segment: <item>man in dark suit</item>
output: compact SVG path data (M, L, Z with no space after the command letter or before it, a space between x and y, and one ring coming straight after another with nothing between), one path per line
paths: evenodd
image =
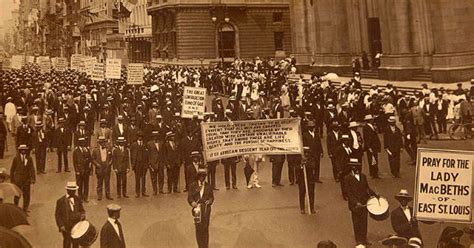
M221 160L221 161L224 166L224 172L226 189L229 190L230 188L231 181L230 176L232 176L232 187L233 189L237 189L236 182L237 178L236 174L236 170L237 158L235 157L229 157L231 158L226 158Z
M399 201L400 205L398 208L394 209L391 213L391 221L392 227L398 236L408 239L416 237L421 239L421 235L418 227L418 223L414 216L413 208L407 205L413 198L408 194L408 190L402 188L399 193L395 195L395 199Z
M74 144L76 147L79 146L79 139L84 139L85 145L86 147L90 147L91 137L92 134L86 129L86 122L84 121L80 121L78 124L78 128L74 135ZM79 181L78 184L80 184Z
M121 115L119 115L117 119L117 121L118 123L113 126L112 131L113 141L117 141L119 137L123 137L127 138L128 136L128 128L124 122L124 117Z
M199 248L207 248L209 241L209 226L211 210L211 207L214 201L213 191L211 186L205 180L207 174L205 169L199 168L197 174L197 178L190 186L188 193L188 202L192 209L193 216L200 214L200 222L195 221L196 233L196 237L197 243Z
M36 129L33 135L33 145L35 152L35 156L37 171L38 174L46 174L46 167L45 169L46 161L46 157L47 143L45 131L43 129L43 124L42 122L38 122L34 124Z
M349 165L349 161L352 156L352 149L350 145L351 143L349 136L349 135L345 134L341 136L341 142L336 149L334 153L335 158L338 169L338 175L339 181L341 185L341 189L342 195L344 200L347 200L348 195L347 194L347 188L345 185L344 177L350 174L351 168Z
M309 208L311 213L315 213L314 206L314 196L316 177L315 168L315 164L314 160L316 156L312 154L311 148L306 146L304 148L304 155L301 159L299 164L296 169L296 181L298 185L299 193L299 202L301 214L305 214L305 208L306 186L306 182L307 184L309 199L309 204L310 204Z
M87 133L93 134L94 132L94 127L95 117L93 113L91 113L90 108L88 105L85 105L83 109L83 111L79 116L79 121L84 121L85 123L85 129L89 132Z
M166 161L168 180L167 179L168 185L168 193L174 192L175 193L179 193L178 187L179 173L181 161L181 152L178 147L178 145L175 141L175 137L174 133L170 131L166 135L166 141L164 145L164 152Z
M55 145L58 158L58 168L57 173L60 173L62 168L63 162L64 160L64 168L65 172L69 172L68 165L68 147L70 143L69 141L69 137L68 137L70 134L64 126L65 121L64 118L60 117L59 119L58 117L58 126L55 131L54 136L54 143Z
M184 161L185 175L185 191L184 189L185 193L188 189L189 184L194 181L195 176L189 176L188 174L189 170L187 168L193 164L192 152L201 150L200 149L200 142L197 136L190 133L187 133L187 135L181 139L180 144L180 151L182 151L182 156Z
M281 101L279 97L275 97L274 99L274 103L272 107L272 115L271 115L273 119L277 119L284 118L284 109L282 105L281 106Z
M436 109L436 118L438 126L438 131L441 133L446 133L447 125L446 118L448 110L448 101L444 100L442 94L439 94L437 99L435 103L434 102L434 106Z
M80 246L72 240L71 235L71 230L74 226L78 222L85 219L85 211L80 197L76 196L76 192L79 188L75 182L68 182L66 188L67 194L58 199L56 203L55 216L56 223L60 232L63 236L63 248L77 248Z
M164 168L166 163L164 155L164 146L160 139L160 135L159 131L152 131L153 140L150 140L147 144L149 154L149 159L148 161L150 169L150 173L154 195L158 195L158 187L160 194L166 194L163 190L164 182Z
M394 116L391 116L388 120L389 124L389 128L385 131L384 136L384 147L388 155L388 159L392 175L396 178L400 178L400 155L403 144L402 138L402 134L400 130L396 125L396 121Z
M101 229L100 234L100 248L125 248L126 244L123 232L122 225L119 221L121 208L118 204L113 204L107 205L108 219Z
M312 159L308 161L315 163L308 168L314 168L314 172L310 172L314 175L314 181L317 183L323 183L320 179L320 161L323 156L323 150L320 137L319 130L315 126L314 121L308 121L306 129L305 127L302 135L303 137L303 145L310 148L310 156L312 156Z
M130 154L129 149L125 147L126 143L126 139L123 137L118 137L116 142L117 146L112 152L112 159L113 169L116 174L117 190L117 197L120 198L123 196L124 198L128 198L127 191L127 174L130 170Z
M24 199L23 200L23 208L25 212L28 212L28 208L30 203L30 196L31 184L34 184L36 179L35 174L35 170L32 158L27 154L29 149L30 148L26 145L23 144L18 147L18 155L13 159L10 171L11 182L17 186L22 190ZM14 202L17 206L21 197L15 196Z
M186 172L187 170L186 176L189 178L185 179L189 182L189 185L195 181L197 177L197 174L199 167L202 167L201 160L201 156L199 151L192 151L190 155L188 156L190 156L192 160L191 163L186 166Z
M33 129L29 126L27 124L27 117L25 116L23 116L21 120L22 124L19 126L18 127L16 131L16 139L15 141L16 147L23 144L28 146L29 147L33 146L32 145L32 143Z
M377 130L374 123L374 117L371 115L367 115L363 118L366 122L366 125L364 125L363 130L364 149L365 149L368 160L369 172L370 176L374 179L378 179L379 178L378 158L378 154L381 150L381 144L379 139Z
M104 187L105 189L105 195L108 200L113 200L110 194L110 181L112 162L112 151L108 147L108 140L103 136L99 136L98 141L99 146L92 150L92 162L95 166L95 170L97 178L97 191L98 201L102 200L102 195Z
M6 145L7 135L7 131L9 128L8 129L3 120L3 111L2 113L0 109L0 159L3 159Z
M146 174L149 168L148 164L148 149L143 139L143 134L140 130L137 134L137 140L131 144L130 151L131 163L132 169L135 174L135 182L136 198L141 197L139 196L148 197L145 186L146 184Z
M436 140L437 138L438 140L438 134L435 122L435 115L436 117L438 111L436 105L430 102L428 97L426 97L424 101L423 110L424 110L425 128L428 131L430 135L430 139L434 138L432 137L434 136Z
M378 196L369 186L365 175L361 173L361 169L362 165L360 161L356 158L350 158L349 164L352 168L351 173L345 176L344 181L347 189L348 203L349 210L351 211L352 216L352 220L355 238L357 245L370 245L367 239L367 218L368 214L367 209L365 205L371 196Z
M78 139L78 146L73 152L73 164L76 175L76 180L78 184L79 188L79 196L84 202L88 203L89 185L89 179L92 168L91 165L92 158L91 157L90 151L86 146L86 139L82 137Z
M272 164L272 187L280 186L284 186L281 182L281 176L283 165L285 161L286 160L285 155L270 155L270 161Z
M327 138L326 140L328 155L331 161L334 180L339 183L339 168L337 164L336 152L336 148L340 146L340 142L339 125L337 121L333 120L331 123L327 124L328 129L327 130Z

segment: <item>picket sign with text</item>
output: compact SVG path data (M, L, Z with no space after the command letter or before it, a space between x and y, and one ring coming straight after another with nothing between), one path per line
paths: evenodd
M98 81L104 81L104 71L105 67L103 63L97 62L95 62L93 66L92 74L91 76L91 80Z
M106 67L105 78L110 79L120 79L121 77L121 59L107 59L106 62Z
M287 118L285 119L245 120L241 121L205 122L201 122L201 130L203 145L204 157L206 161L211 161L248 154L301 154L303 150L300 121L300 118Z
M57 71L65 71L67 68L67 59L62 57L59 57L55 58L55 63L53 63L53 68Z
M84 67L82 72L83 72L87 73L85 74L91 77L94 66L94 65L97 61L97 59L98 58L89 56L87 57L83 57L83 63Z
M30 63L35 63L35 57L33 56L27 56L27 62Z
M51 61L49 56L41 56L37 58L38 64L40 68L41 73L50 73L51 71Z
M20 55L13 55L11 59L11 68L14 69L21 69L24 63L24 56Z
M473 175L474 151L460 151L418 148L417 160L416 181L414 199L414 211L415 215L418 220L445 222L468 223L472 223L472 199Z
M193 115L197 114L199 119L203 119L205 110L206 98L206 88L193 87L185 86L184 88L182 105L182 109L181 118L193 118Z
M140 85L144 83L143 77L144 75L144 67L143 63L129 63L127 66L127 84L132 85Z
M82 55L80 54L73 54L72 56L71 54L70 69L78 71L80 71L82 66L83 61L82 60Z

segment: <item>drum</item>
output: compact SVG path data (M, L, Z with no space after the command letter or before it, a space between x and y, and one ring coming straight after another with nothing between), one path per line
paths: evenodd
M71 236L73 240L77 241L78 244L82 246L91 246L96 240L98 236L98 234L95 227L90 223L88 221L84 220L79 222L72 228L71 232Z
M371 217L372 218L377 221L381 221L387 219L389 216L389 204L386 198L382 197L377 198L375 197L371 197L367 202L366 206L369 213Z

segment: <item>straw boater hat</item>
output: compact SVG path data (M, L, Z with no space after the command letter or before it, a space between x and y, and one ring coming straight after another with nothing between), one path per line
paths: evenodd
M74 181L70 181L69 183L68 181L65 188L68 190L75 190L79 189L79 188L76 182Z
M173 135L175 134L171 131L168 131L166 134L166 136L167 138L175 136Z
M79 124L79 126L85 126L86 125L85 121L80 121Z
M35 127L43 127L43 123L41 121L37 121L35 124Z
M18 150L28 150L29 148L26 144L22 144L18 146Z
M157 114L156 117L158 119L162 119L162 115L161 114Z
M396 121L396 120L395 116L391 116L388 118L388 122L393 123L397 122Z
M421 248L423 244L420 238L417 237L413 237L409 239L408 243L408 247L419 248Z
M109 212L114 212L121 211L121 206L117 204L112 203L112 204L107 205L106 207Z
M64 123L65 121L66 120L62 117L61 117L59 118L58 119L58 123Z
M101 119L100 120L100 124L106 124L107 122L107 120L103 118Z
M395 247L400 247L406 245L407 243L407 239L403 237L400 237L396 235L389 235L388 237L380 241L382 244L383 245L390 247L397 246Z
M413 199L409 194L407 189L401 189L399 193L396 195L395 196L395 200L396 198L399 202L401 199L405 199L411 201Z
M10 178L9 174L8 174L6 169L4 168L0 168L0 178L4 178L2 179L6 180Z
M117 119L119 120L123 120L124 119L123 115L118 115Z
M359 125L357 122L353 121L352 120L349 124L349 128L358 127Z
M106 136L99 136L98 138L98 142L105 142L108 140L104 137Z
M125 143L126 141L125 137L118 137L117 140L118 143Z
M370 114L366 115L365 114L364 120L368 121L366 120L372 120L375 118Z
M196 157L200 157L201 155L199 151L192 151L191 154L191 158Z
M349 135L345 134L344 133L341 137L341 139L349 139Z
M361 161L359 159L355 158L350 158L348 164L348 165L355 166L359 166L361 165Z
M159 131L155 130L156 131L152 131L152 135L156 137L157 136L159 136Z

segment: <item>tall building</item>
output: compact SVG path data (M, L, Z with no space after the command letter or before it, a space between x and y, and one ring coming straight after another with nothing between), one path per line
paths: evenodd
M351 60L360 56L364 50L371 61L378 52L382 53L378 70L379 78L391 80L409 80L421 74L431 75L433 82L448 82L466 80L474 77L474 33L471 29L474 25L474 1L418 0L291 0L293 51L299 66L316 71L331 71L343 73L351 70Z
M246 58L284 56L290 53L291 47L290 17L288 0L148 0L148 12L152 17L152 33L153 37L152 50L152 61L159 64L180 63L188 64L213 63L223 60L231 61L236 57Z
M130 17L124 18L122 22L124 26L125 32L125 39L127 43L127 48L128 58L129 62L151 62L152 31L152 20L151 16L147 12L147 0L138 0L136 4L132 4L123 7L129 7L131 12Z

